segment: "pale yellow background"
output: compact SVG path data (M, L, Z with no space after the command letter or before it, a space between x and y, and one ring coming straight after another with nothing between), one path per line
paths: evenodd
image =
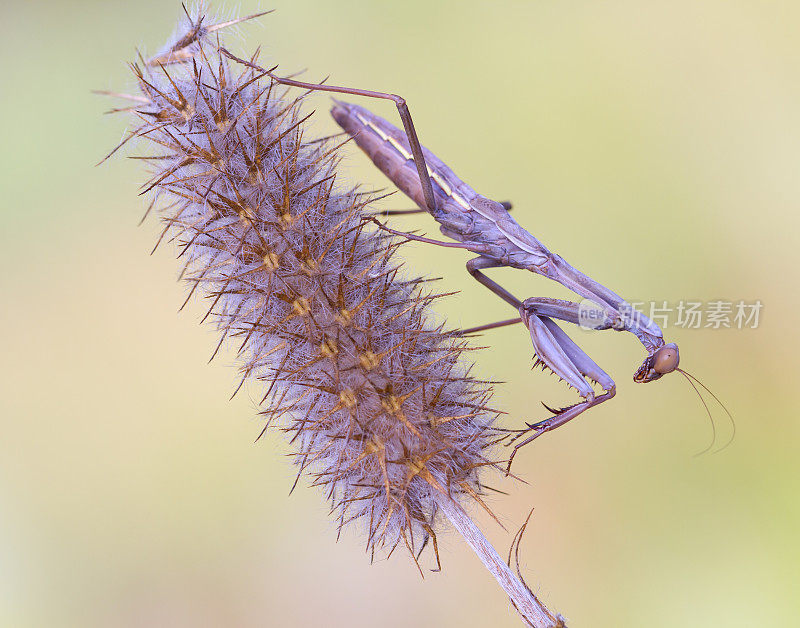
M484 195L515 201L515 217L555 251L632 300L761 299L765 306L759 330L667 330L682 348L682 362L727 401L738 421L737 440L721 454L692 457L710 438L710 426L695 395L678 375L644 387L630 380L644 353L631 335L572 333L619 382L619 397L523 451L516 468L531 484L493 483L512 494L491 501L510 530L537 508L523 551L527 579L548 605L569 617L571 627L799 626L800 501L798 497L798 206L800 199L800 4L792 0L570 1L380 2L280 0L260 7L280 9L230 43L250 49L258 44L288 72L310 67L309 76L406 95L425 143ZM0 596L0 624L10 626L519 626L506 600L456 535L442 535L444 572L421 578L403 553L371 566L359 538L347 534L337 543L321 494L303 485L288 499L293 472L278 434L252 444L261 427L248 394L227 402L235 377L229 354L207 366L215 336L197 323L200 306L177 315L183 294L169 247L148 257L159 227L153 220L138 230L140 165L120 158L98 169L92 165L122 136L124 121L100 115L110 104L89 89L129 86L125 64L138 45L152 52L172 30L178 2L4 2L0 11ZM529 370L532 352L522 327L488 333L490 349L478 355L479 374L507 381L496 397L510 427L545 415L538 401L563 404L572 398L554 379ZM510 313L466 276L462 252L414 247L407 254L414 270L445 276L443 288L465 291L440 306L454 324L475 325ZM498 274L521 295L565 295L564 291L531 274L505 270ZM386 185L362 156L354 152L346 168L353 181ZM328 97L318 97L316 131L329 132ZM484 517L478 518L500 550L511 538ZM398 221L402 228L435 226L425 217ZM721 443L730 428L718 412ZM373 108L391 117L388 104Z

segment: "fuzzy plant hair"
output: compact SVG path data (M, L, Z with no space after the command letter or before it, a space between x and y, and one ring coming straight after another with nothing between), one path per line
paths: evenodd
M215 352L227 344L238 357L242 385L249 380L260 389L264 430L274 425L287 435L299 473L324 490L340 529L351 523L361 525L369 551L392 551L402 542L415 559L431 538L434 549L442 510L469 542L519 607L536 600L491 548L458 503L467 499L483 504L482 469L500 468L491 453L499 433L493 426L497 413L489 407L492 384L471 377L465 342L438 320L430 307L438 297L423 278L406 276L396 255L401 244L367 221L375 195L345 186L336 179L341 143L337 138L307 138L304 132L310 116L301 110L305 93L292 93L256 69L257 52L247 63L232 62L219 40L219 29L242 20L215 23L202 12L192 13L169 45L155 57L131 65L139 92L135 95L113 94L134 101L128 110L135 125L120 145L137 138L151 175L142 188L165 226L160 240L175 242L189 293L209 300L207 316L221 332Z

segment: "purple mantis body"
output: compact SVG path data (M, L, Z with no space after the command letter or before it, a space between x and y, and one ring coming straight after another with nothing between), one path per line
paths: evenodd
M471 251L478 256L467 262L467 270L473 277L516 310L519 317L463 331L468 333L521 322L528 328L537 360L578 392L582 400L565 408L555 409L544 406L553 414L549 418L527 425L526 429L512 430L514 448L508 463L509 470L516 451L545 432L556 429L590 408L612 398L616 391L615 383L561 328L556 321L602 329L612 329L634 333L648 354L634 375L634 381L642 383L653 381L679 368L678 345L665 342L660 328L618 295L573 267L560 256L550 251L536 238L517 223L509 213L510 205L485 198L456 176L453 171L420 143L406 101L398 95L353 88L308 83L276 76L273 72L224 52L234 60L257 69L277 82L302 88L391 100L395 102L404 127L403 131L363 107L336 101L331 113L336 121L384 174L420 208L406 213L427 212L439 223L441 232L456 242L442 242L388 228L377 221L381 228L412 240ZM558 282L583 299L582 303L536 296L521 301L485 274L485 269L509 267L531 271ZM591 382L597 383L604 392L596 394Z
M661 329L642 314L635 312L623 298L571 266L560 256L551 252L537 239L518 224L510 214L508 205L485 198L456 176L446 165L427 149L422 148L436 206L431 213L439 224L443 234L461 243L462 247L479 254L467 263L467 270L476 279L517 310L520 316L499 324L512 324L521 320L528 328L538 360L576 390L584 400L560 410L550 409L552 416L521 431L511 459L518 449L544 433L563 425L589 408L613 397L616 389L615 382L557 325L556 320L578 325L590 324L594 329L616 329L633 333L647 350L647 357L634 375L635 382L650 382L676 369L679 362L678 347L673 343L665 343ZM408 135L359 105L337 102L332 110L333 117L384 174L422 209L427 209L422 180L417 171ZM501 266L517 268L537 273L560 283L592 304L534 297L521 301L484 274L483 270ZM596 395L590 381L598 383L604 389L602 394Z

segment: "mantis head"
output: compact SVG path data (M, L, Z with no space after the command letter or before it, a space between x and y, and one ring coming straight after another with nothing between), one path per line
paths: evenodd
M735 423L731 412L709 388L693 375L678 367L680 359L677 345L673 343L667 343L648 356L636 372L633 379L638 383L645 383L659 379L662 375L676 371L683 375L697 394L706 411L712 426L712 439L710 445L696 455L700 455L709 451L714 445L716 438L716 429L712 414L697 385L703 388L721 407L727 415L731 423L733 430L730 440L722 447L715 451L720 451L729 445L733 441L736 431Z
M675 371L678 367L680 359L678 348L675 343L668 343L658 349L646 358L634 375L634 381L638 383L646 383L658 379L663 375Z

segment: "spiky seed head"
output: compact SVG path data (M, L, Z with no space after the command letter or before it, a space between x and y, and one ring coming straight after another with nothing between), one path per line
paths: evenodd
M464 342L435 322L430 306L437 296L426 292L423 279L401 277L395 255L398 244L364 225L363 213L369 198L336 182L337 148L328 141L310 141L304 136L306 116L301 113L302 94L289 93L247 66L233 65L222 53L214 21L202 13L192 16L172 42L150 62L132 65L140 92L133 115L136 136L149 152L150 179L142 186L154 199L169 239L175 242L186 265L182 274L193 292L209 298L209 316L221 331L220 345L226 342L238 351L242 381L251 380L265 386L262 414L267 425L276 425L290 438L295 462L314 485L324 487L340 528L353 521L363 525L369 549L394 548L401 540L415 553L436 530L435 490L476 498L482 491L479 470L489 465L495 413L489 409L490 385L470 378Z

